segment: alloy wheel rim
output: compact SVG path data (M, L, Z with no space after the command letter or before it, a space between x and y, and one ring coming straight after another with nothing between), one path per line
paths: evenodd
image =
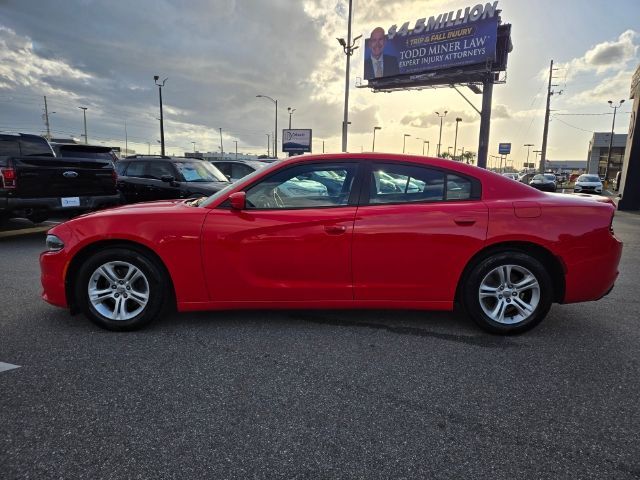
M139 268L130 263L122 261L112 261L99 266L90 277L88 285L88 297L93 307L101 316L114 321L125 321L134 318L144 310L149 300L150 291L148 279Z
M487 274L480 284L478 295L481 308L490 319L497 323L511 325L523 322L530 318L540 302L540 286L537 278L531 271L522 266L509 264L496 267Z

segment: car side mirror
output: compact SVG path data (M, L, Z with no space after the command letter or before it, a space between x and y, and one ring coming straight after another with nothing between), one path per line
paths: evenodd
M161 177L161 181L167 183L171 183L175 181L174 177L170 175L162 175Z
M236 192L228 196L231 204L231 208L235 210L242 210L246 209L246 192Z

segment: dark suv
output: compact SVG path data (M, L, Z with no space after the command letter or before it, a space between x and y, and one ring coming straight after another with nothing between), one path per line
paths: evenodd
M125 203L133 203L156 200L190 198L204 196L210 196L230 184L226 177L216 168L206 161L193 158L150 156L138 156L124 158L116 164L118 179L117 185Z

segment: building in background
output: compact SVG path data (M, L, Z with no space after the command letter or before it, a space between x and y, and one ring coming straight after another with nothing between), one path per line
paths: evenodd
M584 173L587 165L587 161L583 160L546 160L546 170L556 173Z
M611 132L594 132L593 136L589 143L589 148L587 160L588 162L588 168L587 173L596 174L603 178L606 173L609 180L615 179L618 172L622 170L622 166L627 142L627 134L614 134L608 171L606 167L611 136Z
M193 158L198 158L210 161L213 160L258 160L263 157L261 156L253 154L238 153L236 157L236 152L226 152L222 155L218 152L185 152L183 156Z

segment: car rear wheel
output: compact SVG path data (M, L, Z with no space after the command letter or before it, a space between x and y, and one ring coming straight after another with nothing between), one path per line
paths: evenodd
M463 290L463 302L466 310L474 321L482 328L493 333L508 334L521 333L534 327L544 319L550 308L552 301L552 282L549 274L542 263L535 258L520 252L502 252L488 257L474 266L467 277Z
M155 261L140 251L124 248L112 248L95 254L85 262L78 273L76 284L76 296L79 300L83 312L92 321L103 328L116 331L127 331L139 329L158 317L165 299L168 297L166 283L163 279L162 271Z

